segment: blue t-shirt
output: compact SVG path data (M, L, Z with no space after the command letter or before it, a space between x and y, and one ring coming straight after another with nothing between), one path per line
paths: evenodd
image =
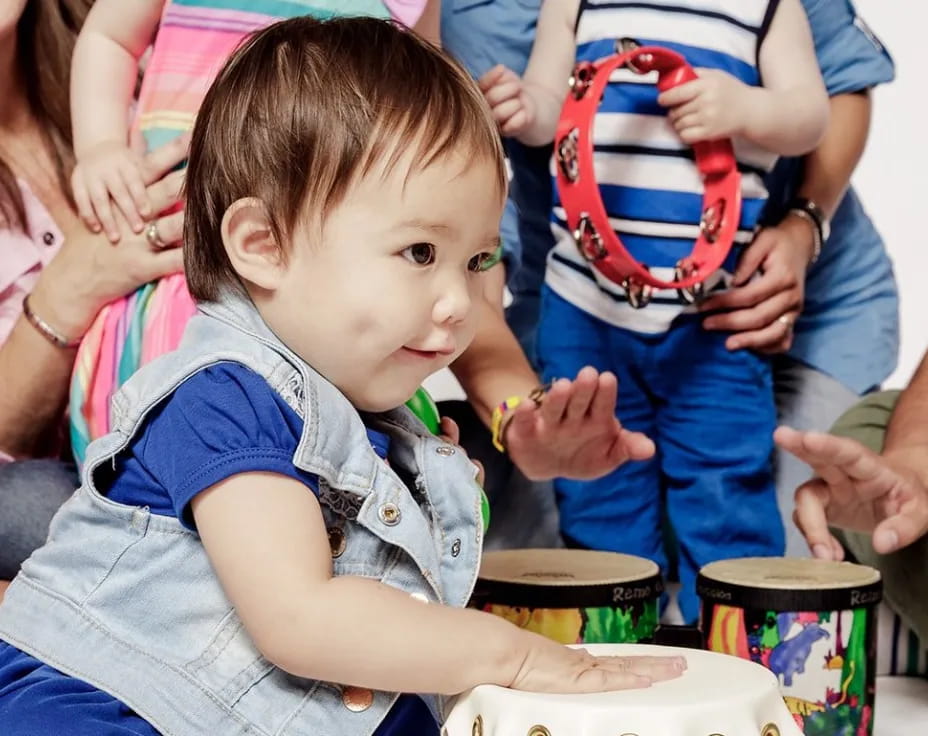
M259 375L237 363L220 363L197 372L151 412L143 428L119 457L112 486L99 490L112 500L127 505L148 507L153 514L177 517L187 528L195 529L189 503L199 493L233 475L246 472L270 472L289 476L305 484L312 493L317 491L317 477L294 467L293 458L304 426L300 417ZM156 730L119 700L85 682L62 673L6 643L0 642L0 733L94 735L102 733L155 736ZM374 735L438 734L438 726L421 697L402 694ZM368 428L368 436L377 454L386 459L389 449L389 437Z

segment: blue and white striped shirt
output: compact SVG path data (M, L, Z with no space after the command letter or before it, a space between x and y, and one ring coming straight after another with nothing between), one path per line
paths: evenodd
M703 187L690 147L679 139L657 99L656 73L642 76L621 68L611 76L594 122L594 168L605 207L612 224L631 254L660 278L671 279L676 261L689 254L699 233ZM719 69L754 87L761 84L757 57L779 0L651 0L647 2L618 2L606 0L583 0L578 16L576 61L596 61L613 54L616 39L629 36L642 45L661 45L682 54L692 66ZM631 309L621 287L595 271L579 253L567 229L564 212L556 197L552 223L558 243L549 256L546 283L568 301L610 324L642 332L663 332L684 308L674 290L657 291L646 310ZM734 148L742 178L742 212L736 244L748 244L768 195L762 179L775 163L778 156L744 140L734 140ZM709 277L707 288L724 288L742 249L736 245L720 272Z

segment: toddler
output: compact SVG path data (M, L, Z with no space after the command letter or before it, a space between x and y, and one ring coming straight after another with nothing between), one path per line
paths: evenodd
M653 78L620 69L606 89L594 123L594 167L605 208L617 233L634 257L666 281L697 238L702 207L702 182L692 160L691 143L733 137L742 181L742 213L736 244L722 270L707 277L707 292L744 284L732 281L743 246L750 241L766 196L762 178L780 155L799 155L815 147L827 123L827 98L818 70L807 22L798 0L656 0L647 4L590 0L550 0L542 6L534 48L523 79L501 65L485 74L480 82L502 132L532 146L552 142L573 64L611 56L619 39L667 47L683 55L696 68L700 78L658 95ZM682 613L688 622L697 619L695 576L702 564L728 557L783 554L784 536L777 510L771 466L772 434L776 421L769 364L764 356L724 348L726 335L703 330L697 306L684 307L673 291L656 291L647 309L634 309L622 288L601 274L581 253L566 226L564 210L555 202L553 217L557 242L548 259L537 346L538 359L546 378L571 375L583 364L617 373L622 397L616 411L623 425L653 437L658 449L653 461L626 465L600 481L556 481L562 532L569 545L618 551L650 557L667 569L663 529L667 520L678 538Z
M415 36L376 19L286 20L258 33L230 58L203 102L193 134L187 178L185 273L199 307L177 351L156 359L130 378L114 399L113 431L90 446L80 488L53 520L48 542L25 563L0 612L0 732L22 734L303 734L438 734L444 696L484 683L542 692L586 692L640 686L681 674L680 658L597 658L532 634L492 615L465 608L479 568L482 532L474 466L453 442L454 427L444 424L448 437L435 437L403 406L424 378L460 355L473 336L485 265L498 246L498 226L506 190L499 137L478 90L461 69Z

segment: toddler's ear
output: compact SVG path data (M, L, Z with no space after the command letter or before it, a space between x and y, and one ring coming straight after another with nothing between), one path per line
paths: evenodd
M276 240L264 203L256 198L244 198L234 201L226 211L221 224L221 233L224 245L233 268L244 281L266 290L275 290L286 270L286 265L283 252Z

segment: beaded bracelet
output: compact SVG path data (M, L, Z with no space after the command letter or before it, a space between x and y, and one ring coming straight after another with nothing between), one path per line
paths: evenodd
M506 414L521 404L525 399L518 396L511 396L499 404L493 411L491 417L491 437L493 445L498 451L505 453L506 449L503 436L504 430L503 421ZM552 384L551 382L533 388L527 398L537 406L540 406L545 394Z

